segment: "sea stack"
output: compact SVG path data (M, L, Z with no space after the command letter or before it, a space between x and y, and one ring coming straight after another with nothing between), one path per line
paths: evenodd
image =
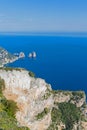
M36 55L36 52L32 52L32 55L35 59Z
M24 58L25 56L24 52L20 52L19 54L19 58Z
M36 56L36 52L31 52L33 53L29 53L29 58L35 58Z
M32 53L29 53L29 58L33 57L32 56Z

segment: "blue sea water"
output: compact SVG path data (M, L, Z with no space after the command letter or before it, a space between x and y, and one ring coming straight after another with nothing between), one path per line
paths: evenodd
M0 46L4 47L6 49L10 52L13 53L23 51L26 55L27 56L23 59L21 59L11 64L9 64L9 66L16 67L22 67L32 71L36 74L36 77L40 77L45 79L46 81L47 82L51 84L53 89L68 90L84 90L87 94L87 37L80 37L56 36L9 36L1 35L0 38ZM33 51L34 51L38 54L37 55L36 59L30 59L28 58L28 54Z

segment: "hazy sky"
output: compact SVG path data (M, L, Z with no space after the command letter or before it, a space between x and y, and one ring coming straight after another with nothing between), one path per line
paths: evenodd
M3 31L28 31L32 32L33 31L50 32L54 31L54 32L58 31L56 32L87 32L87 0L0 0L0 32Z

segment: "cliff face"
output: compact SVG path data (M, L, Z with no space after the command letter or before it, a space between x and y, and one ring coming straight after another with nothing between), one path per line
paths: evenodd
M9 63L10 63L18 59L19 58L15 56L10 53L6 50L4 48L0 47L0 67L1 67L6 64Z
M24 70L20 71L15 71L17 70L10 71L0 70L0 75L3 80L4 78L5 84L5 90L3 92L4 96L9 100L13 100L13 101L17 102L17 103L19 110L16 114L17 121L19 122L19 125L27 126L32 130L40 130L47 129L51 122L51 117L50 112L52 108L53 104L53 96L51 95L46 99L44 101L44 96L48 90L49 91L51 90L50 85L49 85L43 80L38 78L38 79L33 78L29 76L29 72ZM49 109L49 113L40 120L37 120L37 115L43 111L44 111L45 108Z
M12 100L17 103L18 110L17 111L15 116L16 116L18 126L25 126L29 128L31 129L29 130L64 130L62 129L69 130L87 130L86 124L87 126L87 121L86 117L87 107L85 103L86 98L84 92L78 92L58 91L54 91L52 90L50 85L45 82L45 80L38 78L31 77L29 72L25 70L21 69L0 69L0 75L1 79L3 79L5 83L5 88L3 91L3 95L5 96L7 100ZM69 120L68 118L65 119L66 116L71 116L67 114L70 113L72 117L70 117L71 119L70 124L71 122L71 126L68 126ZM76 115L73 115L73 109L75 113L76 111ZM67 112L68 108L70 110ZM62 110L63 107L63 112ZM65 117L64 115L65 112ZM77 114L78 112L78 116ZM73 125L72 123L73 121Z

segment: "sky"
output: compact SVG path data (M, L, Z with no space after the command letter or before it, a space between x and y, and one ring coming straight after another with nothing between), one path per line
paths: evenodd
M0 32L87 32L87 0L0 0Z

